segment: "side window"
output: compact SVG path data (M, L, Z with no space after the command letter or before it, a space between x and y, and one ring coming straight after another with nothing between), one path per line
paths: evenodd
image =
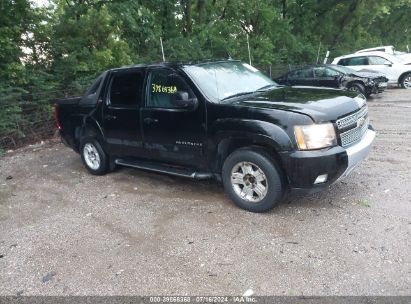
M192 91L189 86L182 77L172 70L159 68L151 71L148 82L147 107L156 108L178 108L180 107L176 101L178 96L185 95L189 98L193 98L195 97Z
M98 94L100 91L101 86L103 78L104 77L100 76L95 81L87 90L83 97L81 98L80 103L80 104L89 105L96 104L98 96Z
M346 64L342 64L344 65L351 66L355 66L368 65L368 61L367 57L354 57L345 59L346 60Z
M289 73L288 78L291 79L298 79L313 78L313 70L311 69L302 69L300 70L296 70Z
M339 72L329 68L326 68L325 71L327 77L335 77L340 75L340 73Z
M127 107L134 106L139 106L141 102L142 96L142 91L144 79L144 75L143 71L131 70L117 72L113 77L111 82L109 94L110 105L115 106L123 106Z
M370 56L369 59L369 65L380 65L391 64L391 62L381 57L377 56Z
M324 67L317 67L319 68L314 68L314 74L316 78L322 78L327 77L327 69Z
M347 66L348 64L348 59L340 59L338 63L337 62L338 65Z

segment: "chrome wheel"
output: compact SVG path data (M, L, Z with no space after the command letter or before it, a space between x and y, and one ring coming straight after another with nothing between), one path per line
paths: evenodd
M347 89L350 91L361 93L360 89L358 87L354 86L351 87Z
M244 200L250 202L257 203L264 199L267 194L268 186L266 175L264 173L258 166L250 162L240 162L235 165L231 171L231 184L236 194Z
M93 170L98 170L100 166L100 156L96 148L93 144L89 143L88 143L84 145L83 149L83 153L84 159L88 167L92 169Z
M411 89L411 75L408 75L403 81L403 87L407 89Z

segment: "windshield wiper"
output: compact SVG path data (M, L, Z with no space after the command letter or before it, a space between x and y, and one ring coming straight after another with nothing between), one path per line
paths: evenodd
M236 97L244 95L246 95L251 94L256 92L239 92L241 93L234 94L229 96L222 99L220 100L222 101Z
M270 84L265 86L264 86L258 89L257 92L264 91L265 91L271 88L272 87L276 87L278 86L274 84Z

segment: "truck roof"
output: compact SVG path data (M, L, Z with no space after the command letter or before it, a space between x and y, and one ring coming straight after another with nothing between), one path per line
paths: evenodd
M212 59L208 60L195 61L187 62L183 62L169 61L152 63L144 64L136 64L124 66L117 68L110 69L109 71L115 71L125 69L137 68L152 67L172 67L176 68L184 66L193 65L209 64L213 63L226 62L239 62L239 60L227 59Z

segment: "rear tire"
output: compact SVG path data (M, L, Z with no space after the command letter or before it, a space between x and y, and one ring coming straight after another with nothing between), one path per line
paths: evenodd
M96 175L103 175L108 172L109 166L108 157L102 148L99 142L93 137L86 137L81 140L80 151L81 157L84 164L87 169L91 174Z
M367 95L365 89L364 85L363 85L359 83L353 83L348 86L348 90L351 91L357 92L363 94L365 96Z
M411 89L411 73L406 73L408 74L405 74L402 78L400 83L401 87L407 89Z
M222 170L222 178L225 191L234 203L241 208L253 212L265 212L277 206L283 199L285 191L285 185L283 175L273 157L263 150L248 148L241 148L228 156L224 163Z

